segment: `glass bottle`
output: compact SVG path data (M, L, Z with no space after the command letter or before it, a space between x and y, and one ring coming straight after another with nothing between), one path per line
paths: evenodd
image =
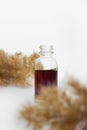
M40 48L40 53L39 51L40 56L37 60L36 58L35 65L35 96L39 95L41 92L41 88L44 87L51 87L56 86L57 88L57 63L55 59L53 57L53 46L51 45L41 45Z

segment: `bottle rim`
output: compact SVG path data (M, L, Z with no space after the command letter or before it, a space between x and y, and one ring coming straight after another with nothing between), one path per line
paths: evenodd
M40 52L52 52L53 54L53 45L40 45Z

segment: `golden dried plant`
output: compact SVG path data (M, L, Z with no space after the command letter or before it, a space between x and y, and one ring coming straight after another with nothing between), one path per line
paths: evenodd
M28 56L24 55L23 54L19 52L20 53L16 53L13 55L7 54L5 51L1 50L0 51L0 85L8 85L23 86L27 86L31 85L31 81L30 83L29 78L32 78L34 74L34 61L40 56L36 53L34 53Z
M45 125L49 125L50 127L50 129L48 130L83 130L87 130L87 90L81 84L74 80L69 80L67 83L69 86L74 88L74 91L71 93L74 93L78 95L78 99L74 100L67 95L66 92L60 91L60 89L55 88L57 87L50 88L50 86L46 88L43 88L42 93L42 94L37 97L36 100L35 104L25 106L20 112L20 117L24 119L25 119L26 123L30 126L31 125L33 126L33 130L42 130L43 126ZM81 129L81 127L80 125L80 129L79 129L79 125L77 128L77 126L79 123L80 122L84 121L86 122L84 128Z

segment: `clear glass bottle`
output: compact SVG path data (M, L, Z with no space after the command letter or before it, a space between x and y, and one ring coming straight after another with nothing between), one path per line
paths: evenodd
M53 55L53 46L51 45L41 45L40 48L40 53L39 51L40 56L37 60L36 58L35 65L35 96L39 95L41 92L41 88L44 87L48 87L57 86L57 72L58 68L57 67L57 63L55 59L54 59L52 55Z

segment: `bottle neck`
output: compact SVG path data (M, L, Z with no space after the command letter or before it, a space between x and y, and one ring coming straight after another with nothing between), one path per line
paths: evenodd
M52 57L53 55L53 53L51 52L40 52L40 56L43 57Z
M40 53L39 51L40 56L45 58L46 57L51 58L53 53L53 46L51 45L41 45L40 48Z

